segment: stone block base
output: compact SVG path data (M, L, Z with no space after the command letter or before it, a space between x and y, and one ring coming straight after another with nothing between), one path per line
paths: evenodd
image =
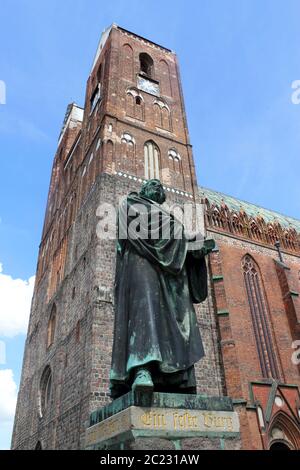
M239 421L238 414L234 411L231 399L227 397L207 397L196 395L161 393L154 393L150 394L130 392L102 408L92 413L90 417L90 425L86 431L86 449L108 450L176 450L227 449L239 450L241 446L239 430Z

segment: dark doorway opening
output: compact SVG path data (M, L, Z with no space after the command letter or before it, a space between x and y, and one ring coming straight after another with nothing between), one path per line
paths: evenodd
M275 442L270 446L270 450L277 450L275 451L279 450L283 450L287 451L290 450L289 446L283 442L277 441L279 442Z

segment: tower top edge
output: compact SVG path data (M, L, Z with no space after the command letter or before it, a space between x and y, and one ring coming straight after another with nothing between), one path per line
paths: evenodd
M68 104L64 118L64 119L62 127L58 140L58 145L59 145L61 141L65 131L68 126L70 121L72 120L82 122L83 120L84 108L81 107L74 102Z
M100 55L103 48L112 30L112 29L116 29L128 35L129 35L146 42L169 53L176 55L175 51L172 50L140 35L124 28L120 26L113 22L110 26L103 30L100 38L94 59L92 65L90 73L92 72Z

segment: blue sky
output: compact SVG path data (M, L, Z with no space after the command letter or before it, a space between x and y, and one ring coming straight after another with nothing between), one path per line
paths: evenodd
M6 362L0 366L0 384L2 371L8 381L7 393L0 392L0 449L9 447L13 407L10 394L15 393L14 385L19 383L25 335L21 315L26 316L30 286L26 283L35 271L52 161L66 107L69 102L84 103L85 85L101 31L113 22L176 51L179 58L191 140L200 184L298 218L300 206L299 173L300 139L300 106L292 103L292 82L300 78L300 5L300 1L244 0L153 1L49 0L2 0L0 8L0 79L6 83L6 105L0 104L0 264L0 339L6 343ZM4 319L18 317L17 326L11 327ZM23 308L9 300L18 297Z

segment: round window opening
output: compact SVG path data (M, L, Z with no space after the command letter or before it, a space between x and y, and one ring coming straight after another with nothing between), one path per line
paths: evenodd
M283 405L283 401L281 397L280 396L276 396L275 399L275 403L277 407L282 407Z

